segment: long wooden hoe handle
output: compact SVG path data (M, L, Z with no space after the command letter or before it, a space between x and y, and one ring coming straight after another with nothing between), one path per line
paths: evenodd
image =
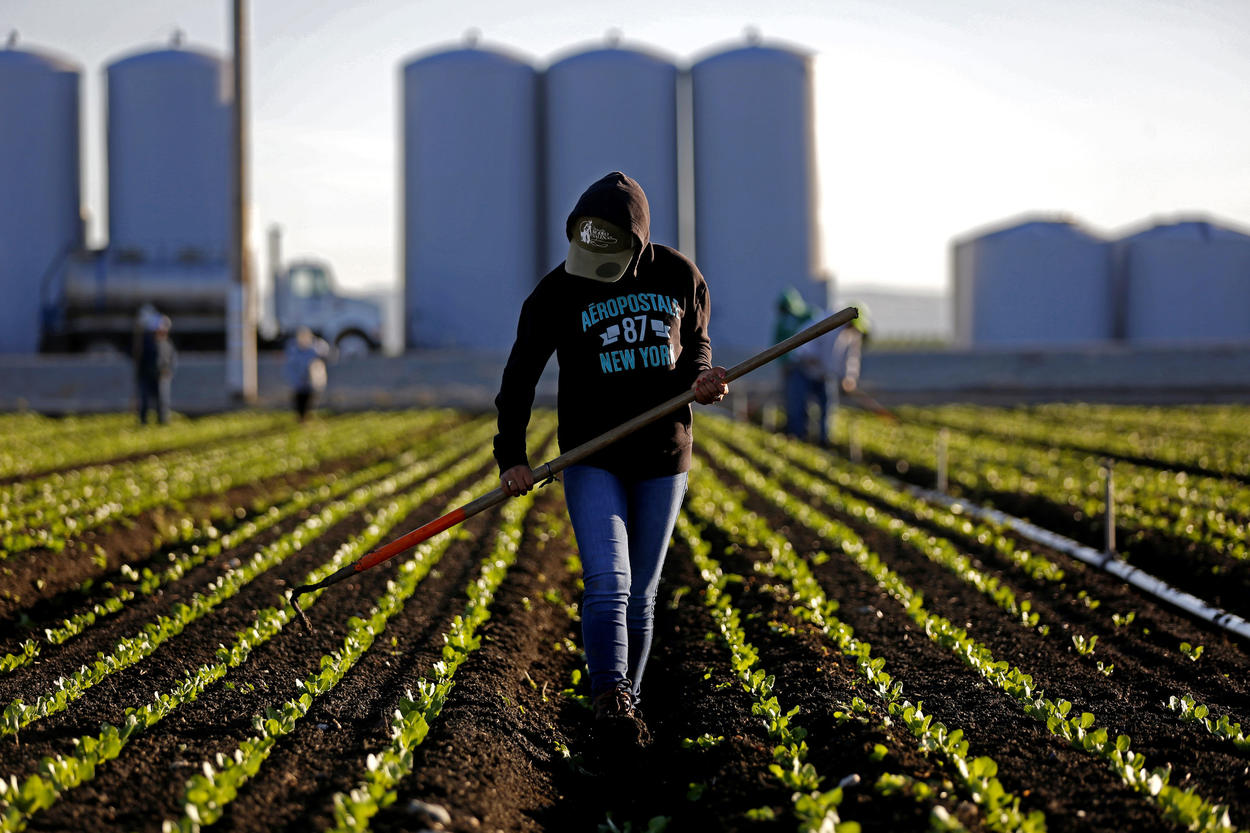
M292 591L291 603L303 618L303 613L298 604L299 596L331 585L386 561L401 553L483 511L502 503L508 496L498 488L425 524L376 549L317 583L298 587ZM532 470L536 482L550 479L566 468L595 453L621 438L696 400L692 389L670 399L636 416L628 421ZM841 326L858 317L857 308L847 307L727 370L724 381L731 382L802 345Z

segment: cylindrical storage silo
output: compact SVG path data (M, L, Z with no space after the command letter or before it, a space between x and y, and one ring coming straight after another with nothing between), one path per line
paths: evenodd
M174 48L140 53L118 60L107 67L107 109L109 244L113 256L130 262L196 262L229 260L231 232L231 80L229 63L215 56L191 49Z
M1124 337L1131 342L1222 342L1250 340L1250 236L1207 222L1183 222L1157 226L1117 242L1117 266L1125 300Z
M676 98L677 69L671 62L643 52L609 47L573 55L550 66L544 74L545 128L546 219L542 231L547 242L544 266L554 268L567 256L566 218L585 188L611 171L622 171L638 181L646 193L651 213L651 241L678 247L678 194Z
M712 300L711 334L714 346L757 350L771 344L777 296L790 285L798 288L808 299L824 303L825 284L813 284L818 272L815 245L815 173L811 71L809 56L783 48L751 46L724 52L697 62L692 68L693 128L695 185L695 259L707 279Z
M1109 341L1113 338L1114 314L1109 243L1069 222L1033 220L971 238L956 244L955 273L957 315L956 330L972 346L1020 345L1039 346L1069 346Z
M403 163L406 344L410 347L454 347L506 352L514 340L519 307L540 276L540 183L537 131L537 73L529 64L494 51L470 48L439 52L407 63L403 70Z
M69 252L82 247L83 235L81 211L79 129L80 71L75 65L45 54L13 48L0 49L0 299L0 353L35 353L40 346L41 290L45 282L52 282Z

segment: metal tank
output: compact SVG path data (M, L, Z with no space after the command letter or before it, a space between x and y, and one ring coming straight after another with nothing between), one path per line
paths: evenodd
M230 65L223 59L201 51L176 47L139 53L118 60L106 67L109 245L114 255L130 261L197 263L228 260L230 237L231 154L230 136L231 110Z
M957 341L963 346L1024 345L1042 347L1071 346L1109 341L1113 338L1115 309L1111 275L1111 247L1107 241L1073 223L1062 220L1031 219L954 243L954 288Z
M541 189L537 119L538 75L529 63L496 51L464 47L420 57L403 66L403 241L405 265L405 323L407 347L462 348L505 352L514 341L519 308L540 275Z
M1118 241L1116 247L1117 279L1124 294L1124 339L1137 343L1185 342L1196 343L1250 341L1250 239L1249 235L1203 220L1161 224Z
M752 45L715 54L694 64L691 70L694 163L695 257L708 282L713 306L711 333L716 349L757 350L772 343L776 300L783 290L793 285L808 299L826 307L830 287L819 282L815 234L815 174L811 68L809 55L786 48Z
M543 74L545 150L546 218L543 229L546 246L544 266L550 270L564 260L569 249L564 227L569 213L586 187L609 172L619 170L637 180L646 192L650 208L652 241L678 247L677 88L678 71L672 62L653 54L621 48L605 48L573 54L551 65Z
M33 353L39 349L43 286L54 282L68 254L83 244L81 205L79 132L80 70L76 65L48 54L16 48L16 39L11 36L7 47L0 50L0 299L0 353Z

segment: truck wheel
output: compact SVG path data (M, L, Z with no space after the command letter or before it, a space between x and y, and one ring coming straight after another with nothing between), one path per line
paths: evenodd
M370 343L363 335L353 332L349 332L340 336L336 342L337 351L340 359L356 359L367 355L371 349Z

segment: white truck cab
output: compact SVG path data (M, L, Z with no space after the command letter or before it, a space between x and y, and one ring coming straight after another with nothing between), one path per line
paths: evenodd
M274 321L279 336L288 336L302 326L307 326L337 349L340 358L353 358L381 347L381 311L376 303L342 294L336 289L329 264L316 260L304 259L294 261L274 275L273 307Z

